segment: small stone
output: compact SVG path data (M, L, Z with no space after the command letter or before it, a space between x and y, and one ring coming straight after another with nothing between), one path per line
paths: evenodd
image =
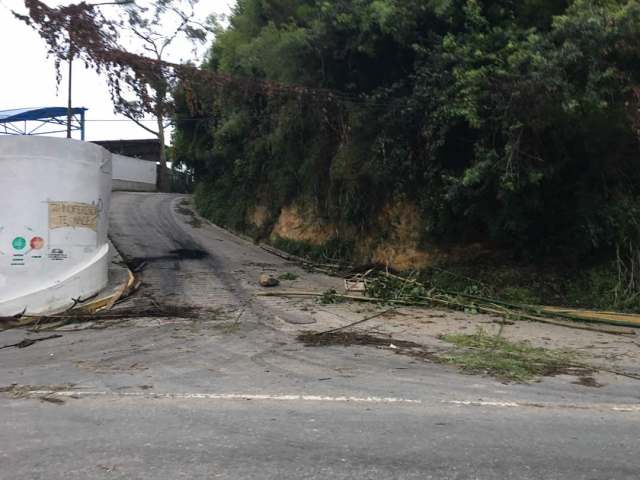
M274 287L279 285L279 280L271 275L267 274L262 274L259 279L259 282L261 286L266 287Z

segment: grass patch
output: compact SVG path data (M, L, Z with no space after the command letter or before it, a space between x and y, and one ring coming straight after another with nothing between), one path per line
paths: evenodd
M287 281L294 281L298 279L300 277L299 276L293 273L289 272L286 272L278 276L279 281L280 280Z
M335 289L332 288L327 290L320 295L317 300L321 304L327 305L332 304L344 303L345 300L341 297Z
M566 373L575 374L578 368L582 374L591 370L578 363L579 357L577 353L558 350L553 350L532 346L527 342L511 342L500 336L492 336L480 329L477 333L469 335L459 334L444 335L441 339L462 348L461 350L438 356L442 362L460 366L464 372L472 374L486 374L504 380L519 382L528 382L544 376L551 376Z
M367 295L371 297L377 298L383 301L398 300L400 299L408 301L424 302L424 297L430 294L422 284L412 282L410 277L407 282L397 277L383 276L373 277L367 280Z
M240 322L235 322L221 324L211 327L216 330L223 335L229 335L234 334L240 331L241 327Z
M430 288L437 288L443 290L499 299L511 303L548 305L634 312L640 312L640 293L635 294L622 291L618 270L615 261L605 261L594 264L580 264L566 265L561 262L544 264L518 263L502 259L484 259L486 260L449 263L431 267L419 273L419 280Z
M351 259L353 256L355 245L354 241L346 241L334 238L321 245L317 245L302 241L286 239L276 236L272 238L270 243L275 247L288 253L320 263L335 263L339 264Z

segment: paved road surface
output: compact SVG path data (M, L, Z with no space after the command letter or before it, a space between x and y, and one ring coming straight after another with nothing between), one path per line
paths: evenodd
M179 198L168 194L116 194L112 209L112 234L114 242L131 261L144 264L144 285L136 300L189 304L210 310L200 321L140 319L107 329L63 332L63 336L22 349L0 349L0 386L19 385L36 391L0 397L0 479L241 479L245 478L418 479L638 479L640 475L640 384L620 379L601 389L588 389L556 377L531 386L505 385L490 379L460 375L452 368L420 362L388 351L364 347L306 348L279 327L314 322L313 313L293 309L289 301L255 298L258 273L297 267L211 225L193 229L176 210ZM305 285L323 289L336 284L335 279L305 273ZM23 339L25 331L0 332L0 346Z

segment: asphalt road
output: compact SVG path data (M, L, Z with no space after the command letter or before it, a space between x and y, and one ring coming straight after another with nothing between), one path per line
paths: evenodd
M105 329L61 332L63 336L22 349L0 349L0 386L17 385L11 394L0 395L0 479L246 479L319 478L408 479L638 479L640 475L640 383L619 378L602 389L584 388L558 376L533 385L505 385L491 379L461 375L452 368L428 363L370 347L307 348L280 327L315 322L312 314L286 301L256 297L256 278L261 271L296 270L295 266L214 226L191 227L176 210L179 197L159 194L116 194L112 206L112 239L127 259L143 266L144 285L135 300L198 306L210 312L198 321L179 319L137 319ZM306 274L305 283L318 289L336 284L334 278ZM22 330L0 332L1 346L31 336Z

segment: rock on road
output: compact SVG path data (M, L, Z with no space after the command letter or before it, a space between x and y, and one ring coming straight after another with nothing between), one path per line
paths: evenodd
M63 336L22 349L0 349L0 387L29 386L27 395L0 395L0 479L319 479L594 479L638 479L640 472L640 383L623 380L601 389L588 389L553 378L534 385L505 385L492 379L460 375L453 368L421 362L385 350L363 347L305 348L284 326L306 325L317 320L311 312L297 308L288 300L255 297L260 272L299 271L296 266L212 225L193 226L178 212L180 195L115 193L111 216L111 238L125 257L143 266L143 286L137 296L169 304L184 304L206 309L212 317L195 321L180 319L137 319L101 330L64 331ZM336 279L302 272L304 288L324 289L340 285ZM0 332L1 345L24 339L25 331Z

